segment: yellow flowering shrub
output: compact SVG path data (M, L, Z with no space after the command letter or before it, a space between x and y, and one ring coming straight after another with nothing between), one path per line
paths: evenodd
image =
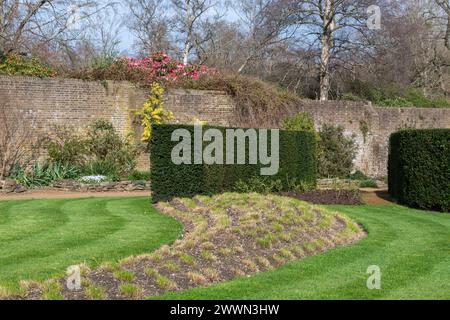
M144 129L142 136L142 141L150 141L152 134L152 126L155 124L161 124L170 121L174 119L173 113L165 110L164 107L164 94L165 90L161 85L155 82L151 85L150 96L146 101L141 109L135 113L140 117L142 125Z

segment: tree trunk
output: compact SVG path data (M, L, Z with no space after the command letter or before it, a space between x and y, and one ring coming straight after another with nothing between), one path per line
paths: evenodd
M334 16L334 0L326 0L323 23L323 32L321 40L322 49L321 53L320 76L320 101L327 101L329 98L329 93L331 85L330 80L330 70L329 66L331 54L333 47L333 35L335 27Z
M194 23L192 15L191 1L189 0L185 0L186 16L185 26L186 30L186 38L183 50L183 63L185 66L188 65L189 59L190 49L191 51L192 36L194 27Z
M187 40L184 46L183 55L183 63L185 66L188 65L189 59L190 45L189 40Z
M447 27L445 37L445 45L448 50L450 50L450 12L448 12L447 15Z
M238 70L238 73L241 74L247 65L251 58L250 56L248 57L247 57L243 64L242 64Z

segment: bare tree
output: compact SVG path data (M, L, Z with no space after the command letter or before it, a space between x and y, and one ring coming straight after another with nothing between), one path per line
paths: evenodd
M295 22L297 21L298 5L298 1L270 0L240 0L236 2L235 8L241 23L246 29L247 33L246 50L247 52L244 57L244 60L238 69L238 73L242 73L250 61L261 55L264 50L272 46L276 46L293 37L295 33Z
M445 34L442 11L435 1L412 1L408 3L388 1L377 1L383 11L383 29L370 35L370 41L373 45L371 49L361 62L354 74L354 78L364 82L368 82L377 87L382 87L387 85L404 88L413 87L422 91L427 95L433 95L448 92L448 85L450 61L450 52L445 48L443 35Z
M218 12L220 0L127 0L131 12L127 23L128 27L138 38L137 45L142 54L151 51L174 51L181 56L184 65L188 64L190 57L196 48L199 52L201 47L212 37L214 22L219 20L221 15Z
M162 51L169 52L172 48L169 40L170 35L168 22L169 18L167 13L169 4L163 0L127 0L130 11L130 15L126 17L127 21L127 26L132 33L136 36L137 40L136 45L141 54L143 54L154 51Z
M0 52L9 53L18 49L21 45L21 41L25 32L32 32L39 29L36 18L39 12L40 12L47 8L51 1L42 0L25 2L2 0L0 3Z
M50 64L55 65L55 60L59 60L64 68L72 69L82 69L94 66L98 67L109 65L120 53L120 40L119 36L122 28L121 17L118 12L116 6L111 6L85 19L82 24L83 32L75 39L71 41L63 41L56 43L58 44L49 50L53 53L51 61L46 60L44 56L40 59L45 60ZM38 53L35 53L36 56L42 56Z
M40 44L48 44L54 42L69 41L75 39L84 31L76 27L76 24L83 20L112 5L114 3L99 4L95 1L91 0L22 0L0 0L0 51L7 54L15 52L28 51L34 46Z
M323 7L319 3L320 16L322 20L322 25L321 46L320 69L320 100L328 100L328 95L331 87L330 82L330 59L333 48L334 42L334 34L336 30L336 22L335 18L336 12L336 3L332 0L325 0L325 3Z
M235 23L230 23L224 20L220 20L212 23L207 26L206 27L207 32L211 32L210 37L202 43L196 43L196 52L199 63L208 65L221 70L237 70L241 64L242 58L246 53L245 48L243 45L247 39L241 30L239 25Z
M219 2L215 0L171 0L173 7L176 12L176 14L173 20L182 42L182 48L181 53L183 64L188 65L190 55L195 46L196 45L200 45L206 41L212 35L209 32L205 33L198 32L198 28L208 19L208 15L212 14L212 10L217 6ZM215 19L218 19L217 14Z
M445 47L449 50L450 50L450 0L435 0L436 2L439 6L444 12L446 17L446 29L445 33L444 40Z
M364 44L360 41L361 37L364 33L369 31L367 27L367 9L371 2L364 0L357 1L351 0L304 0L301 9L303 17L299 22L300 24L301 41L305 42L312 48L318 48L320 52L320 64L319 68L320 84L320 100L328 100L331 87L331 63L338 53L348 51L355 48L364 49Z
M13 166L18 162L24 159L28 154L33 140L33 120L25 119L17 111L11 110L6 110L6 105L2 104L0 107L0 179L4 179L10 172Z

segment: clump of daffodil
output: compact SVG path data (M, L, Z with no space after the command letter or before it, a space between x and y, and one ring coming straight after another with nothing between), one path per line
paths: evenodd
M142 141L150 141L152 134L152 126L155 124L161 124L173 120L174 117L172 112L166 111L164 108L164 94L165 90L161 85L157 83L152 83L150 91L150 96L143 105L142 109L135 113L141 118L141 123L144 129L142 136Z

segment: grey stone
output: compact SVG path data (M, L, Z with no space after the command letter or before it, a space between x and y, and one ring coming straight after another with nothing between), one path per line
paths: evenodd
M60 189L71 190L71 191L79 189L81 185L78 181L74 180L59 180L61 181L56 181L52 183L52 187Z
M1 186L5 189L9 189L14 188L17 184L17 182L13 179L5 179L3 182L3 186Z
M16 185L15 189L14 187L14 192L17 193L22 193L27 191L28 189L24 186L20 185Z

